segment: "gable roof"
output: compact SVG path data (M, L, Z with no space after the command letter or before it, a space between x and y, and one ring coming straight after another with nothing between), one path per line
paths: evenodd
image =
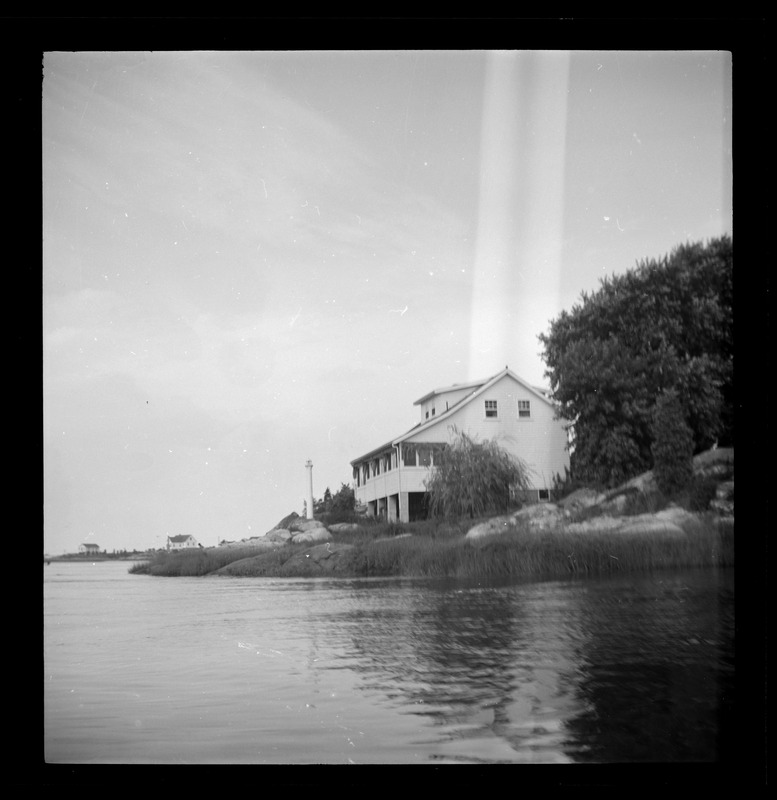
M190 535L176 535L174 536L168 536L168 540L172 542L181 542L189 540L187 539L194 538Z
M475 389L481 386L491 379L483 379L461 384L455 384L445 387L433 390L414 402L413 405L420 405L433 397L454 391L458 391L468 389Z
M352 465L362 462L402 442L419 432L439 424L461 408L483 394L504 377L508 375L518 383L547 404L553 406L553 402L543 389L531 385L507 367L503 370L487 379L461 384L454 384L448 387L434 390L416 401L413 405L419 405L437 395L464 389L471 389L470 393L439 414L427 420L420 422L404 433L381 446L352 461Z
M472 387L472 391L466 396L438 415L416 426L392 441L392 445L400 443L421 430L430 428L451 416L454 412L483 394L504 377L509 376L529 391L547 404L553 405L553 401L541 390L533 386L516 374L506 366L504 370L484 381L478 381L468 384L454 385L445 389L432 391L414 404L418 404L438 394L464 388Z

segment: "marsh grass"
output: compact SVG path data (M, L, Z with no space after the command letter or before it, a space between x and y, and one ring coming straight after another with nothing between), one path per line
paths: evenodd
M171 552L165 551L158 552L150 561L134 564L129 572L133 574L145 574L157 576L197 577L209 574L231 563L257 555L256 548L208 548L204 549L185 549Z
M438 541L417 537L389 542L363 543L354 555L352 566L358 574L373 575L478 577L528 577L539 578L569 575L597 575L625 571L646 571L667 568L684 568L734 565L733 526L708 520L688 527L685 536L658 533L626 534L610 531L573 533L561 528L554 531L539 531L522 528L474 542L461 538Z
M478 540L467 540L464 535L471 522L457 524L430 521L400 525L377 523L337 536L335 542L353 545L342 557L336 575L347 577L377 576L522 577L541 579L563 576L596 575L627 571L648 571L668 568L725 567L734 565L734 538L733 521L720 520L712 515L704 515L690 523L682 536L669 533L620 533L616 531L572 532L563 527L550 531L540 531L524 527ZM229 575L248 577L306 577L320 572L314 565L291 557L307 550L311 545L286 545L258 553L256 549L220 548L159 554L155 560L133 566L130 572L162 576L204 576L231 564Z

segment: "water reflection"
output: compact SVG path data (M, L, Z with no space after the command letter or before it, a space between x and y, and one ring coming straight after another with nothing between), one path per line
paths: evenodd
M592 581L462 587L462 583L393 584L372 595L377 603L364 602L371 596L357 581L351 587L353 605L328 621L325 630L341 638L340 657L326 668L354 670L361 678L360 689L409 713L429 718L438 759L501 761L714 761L718 756L719 714L733 681L733 603L710 604L710 597L720 594L715 575L703 574L693 577L649 577Z
M700 572L676 576L644 577L624 581L583 584L578 595L581 622L586 628L585 671L577 691L586 701L584 711L567 720L573 740L589 742L586 752L574 754L584 760L635 761L712 761L721 759L722 718L733 704L734 660L733 575L726 575L723 587L717 586L721 576L714 572Z
M52 565L45 576L46 757L56 763L464 763L710 761L721 758L721 718L733 704L733 575L709 571L537 583L400 580L160 579L129 576L106 564L99 571Z

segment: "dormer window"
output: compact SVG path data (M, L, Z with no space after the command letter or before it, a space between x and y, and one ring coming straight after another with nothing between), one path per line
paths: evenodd
M485 400L485 414L486 418L497 418L498 414L497 405L497 400Z

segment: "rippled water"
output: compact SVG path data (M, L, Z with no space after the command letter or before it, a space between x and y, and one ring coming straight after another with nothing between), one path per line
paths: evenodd
M44 566L45 757L48 763L178 764L414 764L418 763L713 762L720 757L721 722L733 702L734 640L734 589L732 572L700 571L536 583L393 579L307 579L157 578L128 574L128 563L55 564Z

